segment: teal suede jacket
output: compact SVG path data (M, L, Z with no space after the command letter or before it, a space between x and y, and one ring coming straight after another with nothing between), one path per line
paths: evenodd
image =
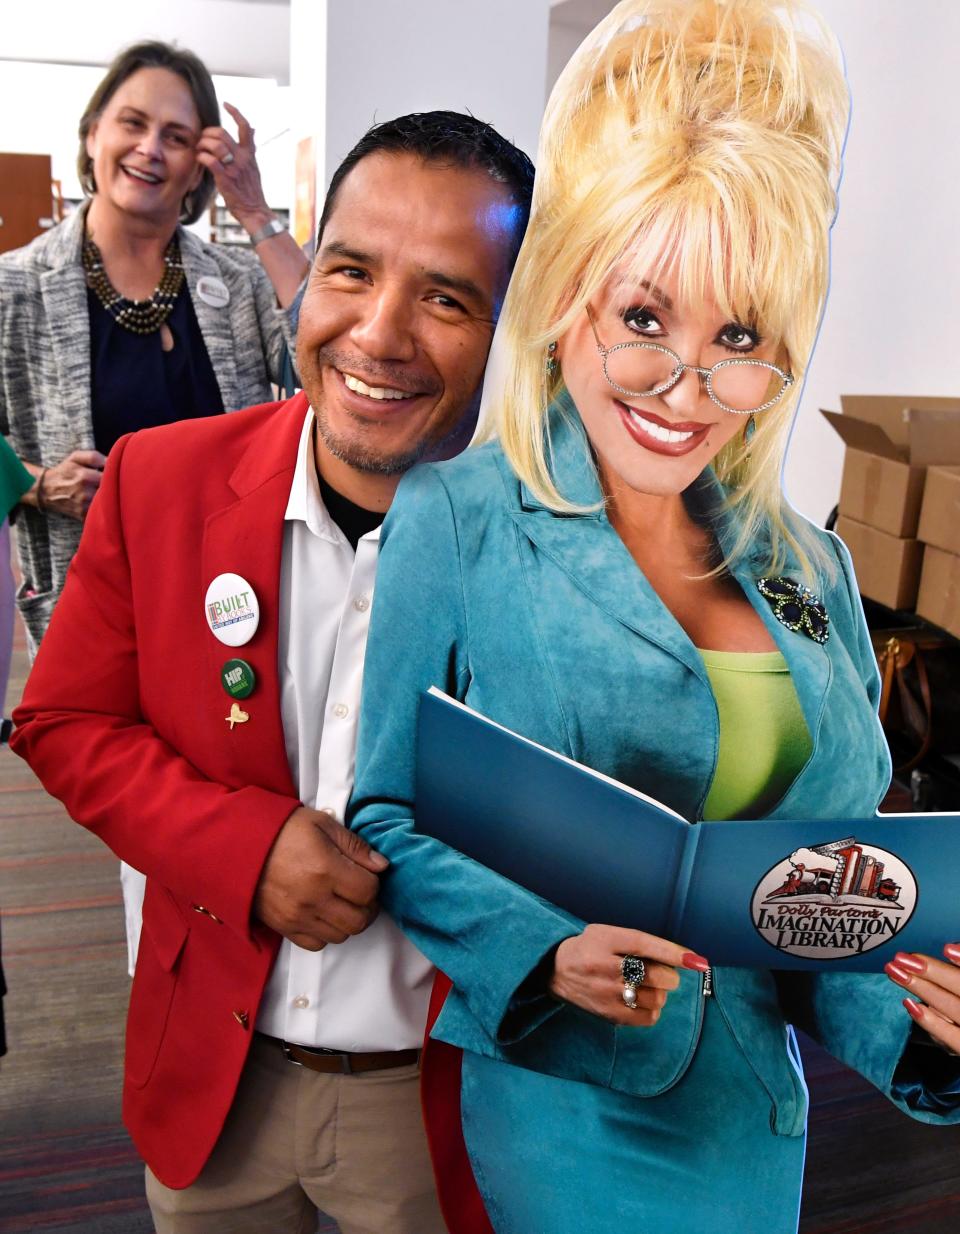
M668 1090L683 1075L696 1050L703 1012L703 978L687 971L653 1028L620 1027L543 995L537 969L556 945L583 925L557 908L415 830L414 798L416 721L420 692L435 685L503 725L660 799L692 821L698 820L714 774L719 738L717 706L699 653L640 572L602 510L575 516L554 514L521 485L496 444L470 450L451 462L419 467L403 480L382 532L380 564L366 660L352 826L392 862L382 881L382 905L454 985L433 1034L453 1045L546 1073L649 1097ZM848 555L836 536L818 532L836 562L835 578L820 583L832 633L823 646L780 625L755 585L769 567L764 544L732 571L787 660L812 740L811 757L770 814L774 817L870 817L890 780L889 754L877 716L879 678ZM787 1014L906 1109L892 1082L912 1027L897 989L884 975L772 973L722 968L714 974L715 1001L769 1099L772 1131L799 1136L805 1124L806 1089L791 1056ZM552 470L561 493L582 506L600 502L598 479L579 420L568 404L553 415ZM720 547L728 546L736 529L733 515L719 511L719 487L708 471L697 485L698 517L712 517ZM944 1118L910 1109L931 1122Z

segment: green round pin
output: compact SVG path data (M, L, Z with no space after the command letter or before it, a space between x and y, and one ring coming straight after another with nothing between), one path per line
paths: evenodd
M244 699L251 695L256 685L256 675L251 665L243 659L230 659L223 666L221 670L221 681L224 689L231 698Z

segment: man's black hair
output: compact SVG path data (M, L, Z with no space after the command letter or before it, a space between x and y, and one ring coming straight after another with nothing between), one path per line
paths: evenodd
M529 216L535 167L526 155L491 126L468 114L439 110L410 114L377 124L370 128L345 157L334 172L326 195L317 235L318 250L342 182L359 161L370 155L379 152L416 155L424 162L483 171L507 189L513 202L519 209L516 232L516 248L520 245Z

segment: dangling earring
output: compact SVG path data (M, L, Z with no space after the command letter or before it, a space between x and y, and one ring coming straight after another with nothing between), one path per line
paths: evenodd
M742 442L744 450L749 450L756 428L755 416L751 412L745 423L742 434Z
M545 370L548 378L552 378L556 372L558 367L558 362L556 358L557 345L557 341L551 341L547 347L547 357L545 363Z

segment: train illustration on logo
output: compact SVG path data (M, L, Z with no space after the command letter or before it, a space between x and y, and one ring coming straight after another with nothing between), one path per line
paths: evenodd
M884 875L884 863L850 838L815 847L810 852L832 857L837 864L829 868L808 866L805 862L791 862L791 869L783 883L767 895L767 899L806 895L825 895L833 899L848 895L872 898L891 904L897 903L902 888L893 878Z

